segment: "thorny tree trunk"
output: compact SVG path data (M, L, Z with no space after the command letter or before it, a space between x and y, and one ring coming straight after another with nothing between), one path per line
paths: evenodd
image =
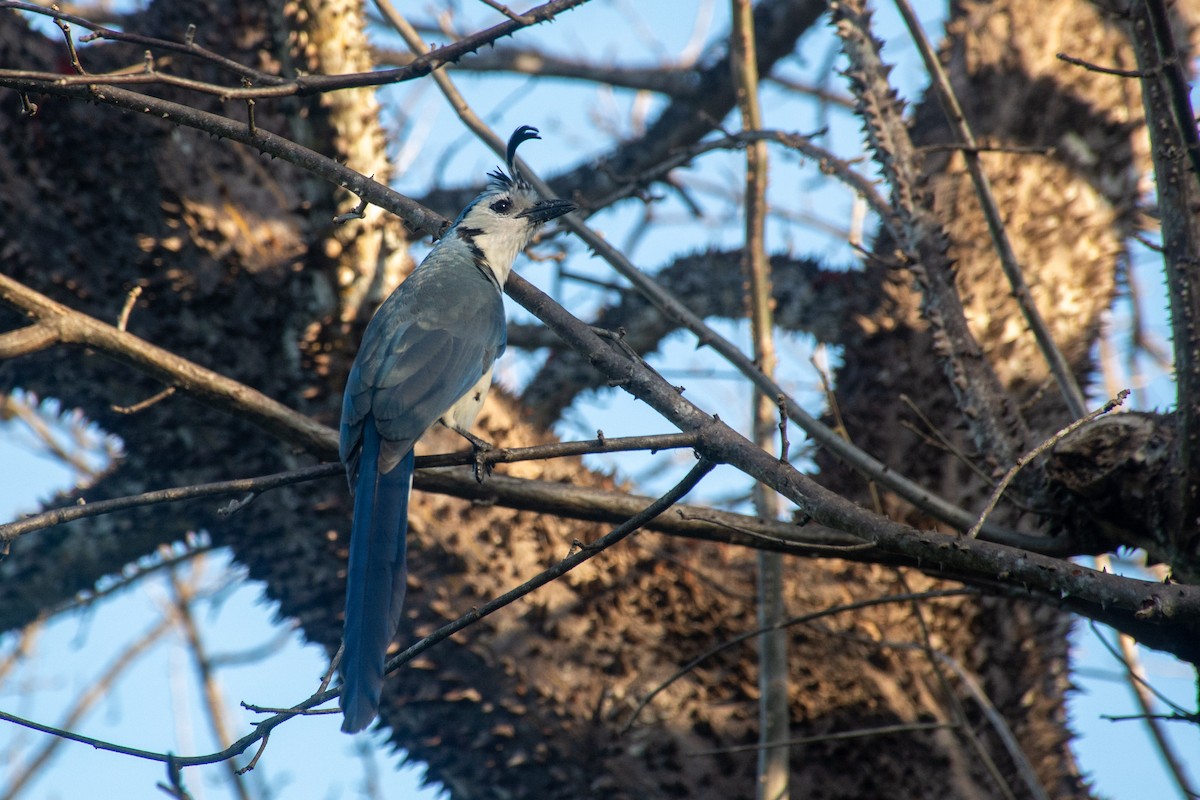
M144 288L129 325L140 336L246 383L327 422L335 421L344 371L365 314L405 269L402 230L379 215L340 229L325 223L346 202L322 183L241 148L105 108L47 101L33 120L17 119L15 98L4 96L0 121L0 241L4 272L101 319L114 320L131 286ZM732 648L671 686L622 734L635 703L689 658L754 626L752 552L645 535L433 650L387 685L383 715L396 743L430 766L430 776L461 798L740 797L753 795L754 752L691 757L692 752L755 742L754 649ZM1145 154L1139 150L1136 84L1067 67L1053 57L1059 51L1122 68L1133 66L1121 27L1084 2L1011 1L956 4L945 57L977 134L992 143L1052 147L1052 154L991 154L985 159L1038 304L1079 376L1087 378L1100 314L1110 301ZM268 494L226 522L196 503L102 518L22 539L0 569L0 630L20 626L186 531L204 528L237 556L309 638L332 648L338 640L348 508L341 482ZM971 453L908 276L883 249L860 281L852 312L828 326L846 350L835 388L850 436L862 447L969 508L978 507L983 485L959 460L929 446L899 423L914 420L899 398L910 394L937 428ZM0 366L3 388L24 387L76 407L126 442L126 461L85 494L92 500L164 486L277 471L304 460L262 433L175 395L131 416L110 409L149 398L161 387L92 353L56 350ZM897 722L966 720L1016 796L1028 796L1014 766L951 671L935 672L922 649L887 647L924 640L914 608L893 605L839 616L793 633L793 735L802 736ZM1089 796L1072 763L1062 703L1067 684L1064 616L1020 602L943 600L921 606L930 644L976 677L1013 729L1050 797ZM551 517L418 494L413 510L409 607L400 640L422 635L561 558L574 539L591 540L599 529ZM799 797L1000 797L979 753L960 729L813 744L793 751L792 795ZM1037 436L1059 427L1064 413L996 267L958 156L930 155L927 187L948 227L973 330ZM138 22L145 32L170 36L202 17L201 41L245 63L330 72L362 68L361 18L355 3L241 4L211 0L202 8L159 2ZM339 157L366 174L386 175L375 107L366 92L256 106L259 124ZM787 563L788 611L793 614L932 583L920 573L797 558ZM45 69L59 66L62 50L2 16L0 62ZM479 423L502 446L535 443L547 435L521 420L519 404L500 396ZM821 4L763 2L778 17L768 29L783 40L761 71L790 50ZM562 461L514 466L512 474L595 486L604 480ZM821 459L822 482L869 503L863 480ZM921 145L949 140L932 100L917 115L915 135ZM710 109L674 129L692 142L712 126ZM929 525L887 495L887 513ZM86 51L97 72L108 49ZM5 311L5 329L21 323Z

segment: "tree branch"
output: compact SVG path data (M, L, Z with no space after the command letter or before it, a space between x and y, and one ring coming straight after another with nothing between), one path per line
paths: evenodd
M422 639L388 661L385 674L393 672L433 646L556 579L621 541L670 508L692 490L716 465L702 458L680 482L669 491L607 534L590 544L576 543L570 554L554 565L512 590L465 614ZM0 719L54 736L90 745L97 749L168 764L173 772L186 767L223 762L243 754L254 744L266 741L272 731L281 724L339 696L341 687L318 692L295 706L256 724L254 730L221 751L199 756L180 756L119 745L28 720L0 710Z
M935 354L942 360L950 385L981 452L998 465L1010 465L1017 459L1030 435L1022 418L1005 391L966 321L964 309L956 289L946 233L925 200L919 168L920 157L909 136L901 104L887 80L888 67L883 63L864 3L853 1L833 4L835 26L851 65L847 73L858 101L869 144L891 188L894 207L902 222L898 243L924 294L924 312L935 337Z
M330 429L241 383L225 377L85 314L73 310L29 288L5 275L0 274L0 300L37 321L34 327L52 331L56 343L91 347L114 359L130 365L166 384L185 391L214 408L244 417L275 436L311 450L319 456L331 456L337 452L337 436ZM48 334L43 333L38 338L43 341Z
M542 292L514 273L509 277L507 293L562 336L570 345L587 351L593 363L619 385L685 431L696 431L700 437L695 449L705 457L733 465L755 479L766 482L819 523L869 540L881 549L920 565L936 564L949 573L1033 589L1052 594L1070 594L1079 605L1092 606L1095 613L1119 611L1121 616L1144 621L1186 624L1200 623L1200 587L1137 581L1098 572L1074 564L991 543L913 529L871 513L823 487L757 447L712 416L691 404L653 370L632 361L602 339L589 327L570 316Z
M1087 415L1084 396L1062 352L1058 347L1033 299L1005 227L989 180L983 171L978 146L962 108L945 72L908 1L898 0L896 4L920 53L947 120L964 146L961 150L1003 271L1012 288L1013 295L1062 393L1074 421Z
M437 69L521 29L553 19L556 15L582 4L588 0L553 0L522 15L421 55L410 64L399 68L338 75L304 75L289 79L252 69L198 46L190 39L183 42L174 42L107 28L75 15L20 0L0 0L0 9L6 8L49 16L61 24L70 23L93 31L84 40L106 39L187 54L201 58L260 86L225 86L171 76L157 72L152 65L145 72L113 74L104 76L89 75L67 76L54 73L37 73L0 69L0 85L12 85L7 81L26 81L63 87L129 84L155 84L170 85L218 96L223 100L239 100L304 96L344 89L395 84L421 78ZM27 91L45 90L32 88Z
M1164 272L1169 301L1175 361L1174 368L1177 398L1175 416L1178 433L1173 444L1172 477L1167 496L1167 529L1161 532L1164 547L1173 563L1175 554L1194 553L1199 538L1195 521L1200 513L1200 219L1196 214L1199 176L1189 169L1189 142L1196 137L1195 122L1189 110L1186 120L1177 119L1175 83L1164 72L1171 70L1162 53L1175 51L1161 2L1146 0L1132 4L1131 37L1142 77L1142 94L1151 146L1161 219Z

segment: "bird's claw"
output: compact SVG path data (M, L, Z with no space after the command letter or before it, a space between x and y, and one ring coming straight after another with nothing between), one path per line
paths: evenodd
M492 474L493 468L493 462L487 458L487 453L495 449L493 445L483 440L472 441L474 462L474 472L475 478L478 483L483 483L484 479Z
M471 444L473 453L474 474L478 483L482 483L486 477L491 475L493 468L493 462L487 457L487 453L496 449L494 445L467 431L455 429L456 431Z

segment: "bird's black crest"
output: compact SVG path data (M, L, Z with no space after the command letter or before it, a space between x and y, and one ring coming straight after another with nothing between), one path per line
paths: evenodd
M527 125L522 125L515 130L510 137L506 149L506 163L509 171L507 175L499 168L489 173L489 177L502 184L509 186L526 184L518 172L515 163L516 150L524 141L541 138L537 129Z

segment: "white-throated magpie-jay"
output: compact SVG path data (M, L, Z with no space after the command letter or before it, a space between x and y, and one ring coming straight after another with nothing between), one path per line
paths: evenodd
M516 148L525 140L540 138L536 129L523 125L512 134L506 150L508 173L498 169L489 174L489 186L466 207L413 273L386 299L368 325L347 380L340 427L340 453L354 497L344 625L344 652L341 660L343 732L362 731L378 714L386 651L397 630L406 589L406 548L407 514L414 464L414 444L437 421L477 442L468 432L490 387L493 364L506 347L506 327L501 292L516 257L540 225L575 209L564 200L540 200L514 164Z

